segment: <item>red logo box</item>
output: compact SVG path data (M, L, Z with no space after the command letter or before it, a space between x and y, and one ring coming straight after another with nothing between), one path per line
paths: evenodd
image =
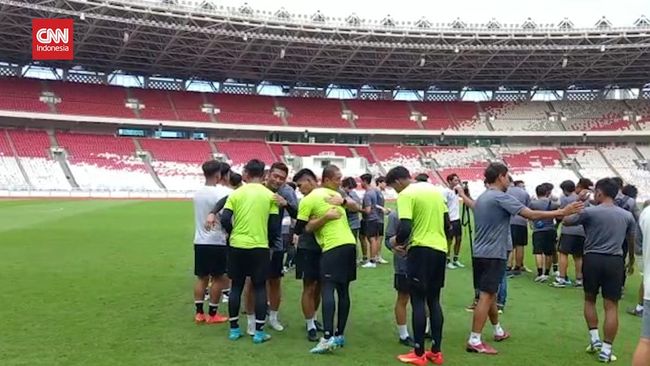
M73 19L32 19L32 56L33 60L73 60L74 32L74 23Z

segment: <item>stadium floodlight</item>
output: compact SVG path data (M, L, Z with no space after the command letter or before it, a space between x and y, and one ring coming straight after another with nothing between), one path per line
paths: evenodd
M126 31L124 31L123 36L123 42L126 43L128 42L129 38L129 33Z
M420 64L420 68L421 67L425 66L426 60L424 56L425 55L421 56L419 66Z
M248 37L247 34L244 34L242 38L244 42L248 41Z
M80 16L80 20L84 21L85 19L85 13L81 13Z
M601 52L605 52L606 48L606 47L605 45L601 45L600 50Z
M459 53L460 51L459 47L457 45L454 49L455 54L456 53Z
M285 55L286 55L286 51L285 48L281 48L280 53L280 59L284 59Z
M566 57L565 56L562 60L562 68L565 68L567 66L568 62L568 58Z

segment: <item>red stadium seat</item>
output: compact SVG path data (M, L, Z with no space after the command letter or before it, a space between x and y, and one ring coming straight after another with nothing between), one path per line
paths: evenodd
M61 82L48 82L48 89L55 93L57 97L61 98L61 102L57 106L57 111L61 114L115 117L128 118L135 118L136 116L133 111L125 106L127 96L126 89L122 87Z
M178 119L174 110L167 92L162 90L131 88L129 90L132 97L137 99L140 103L144 104L144 108L139 110L139 114L141 118L159 120L176 120Z
M207 141L187 140L163 139L139 139L141 147L146 151L150 152L152 156L155 160L162 161L179 162L188 163L201 164L207 160L211 159L212 152Z
M247 124L278 125L282 125L282 120L273 114L275 106L273 98L265 96L224 94L214 94L211 99L212 102L221 112L215 116L217 120L224 123Z
M29 130L31 131L19 130L7 130L16 150L18 156L25 157L30 157L49 158L49 150L51 146L49 139L45 131Z
M219 141L215 142L218 151L227 155L231 161L233 166L242 166L252 159L260 159L268 165L270 165L278 159L265 141L247 140L233 140L231 141Z
M342 106L339 100L316 98L277 98L280 105L286 108L289 114L287 120L290 126L319 127L342 128L350 128L349 122L341 118L342 110Z
M0 109L5 110L36 112L49 113L50 110L47 104L40 101L39 98L42 92L41 82L37 80L0 78Z
M347 146L337 145L306 144L305 144L292 144L287 146L291 153L298 156L314 156L319 155L325 152L332 152L336 156L349 157L353 157L353 154Z
M356 127L367 129L419 129L418 125L414 122L410 120L411 111L407 102L395 101L372 101L348 100L346 103L350 110L359 118L355 120Z

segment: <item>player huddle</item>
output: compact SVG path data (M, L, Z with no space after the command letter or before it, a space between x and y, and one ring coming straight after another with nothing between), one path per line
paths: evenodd
M458 257L461 239L459 199L473 211L475 235L472 251L475 297L472 328L466 344L467 351L488 354L498 353L482 339L483 328L488 319L494 327L493 338L500 343L511 336L499 323L499 309L505 302L505 283L507 274L515 275L523 270L523 246L527 244L526 224L531 220L539 283L548 280L555 253L555 218L563 221L560 241L560 273L553 284L559 287L568 285L567 256L573 255L581 277L585 293L585 317L590 333L589 352L598 352L599 361L609 362L615 359L612 348L617 326L616 314L627 267L629 274L633 268L638 217L622 207L620 185L612 179L601 179L593 188L589 185L580 192L568 182L561 184L564 195L558 203L550 198L551 185L537 187L537 199L532 202L523 189L517 192L504 164L492 163L484 170L486 191L474 200L465 191L456 175L447 178L449 188L442 191L422 177L414 179L406 168L398 166L376 181L377 188L371 188L371 175L361 176L361 186L367 191L361 200L355 192L356 180L349 178L343 179L340 169L332 164L323 168L319 185L316 173L304 168L294 175L293 182L302 195L299 202L288 179L288 168L282 163L274 163L267 172L263 162L253 159L244 166L242 186L228 164L212 161L203 164L206 186L195 194L195 273L198 279L195 288L196 322L230 323L229 338L234 341L242 337L239 321L242 294L246 293L249 333L256 344L272 338L264 329L266 323L280 332L283 328L278 319L284 253L294 242L297 248L295 255L296 277L303 282L301 301L308 339L317 343L311 353L326 353L345 345L345 332L350 310L350 283L356 280L357 262L357 240L361 243L363 268L372 268L385 261L379 253L384 233L384 216L388 214L384 245L394 253L396 302L395 313L401 343L413 347L411 352L397 356L401 362L417 365L443 364L442 335L444 319L440 301L446 270L463 267ZM595 300L601 289L605 304L604 340L600 341ZM396 211L384 207L383 188L391 186L398 194ZM229 287L228 318L218 315L220 295ZM203 314L203 292L210 282L208 317ZM411 301L413 338L406 325L406 305ZM322 313L322 326L315 318L320 303ZM425 333L431 337L431 348L425 348ZM525 222L523 230L517 228L518 216Z

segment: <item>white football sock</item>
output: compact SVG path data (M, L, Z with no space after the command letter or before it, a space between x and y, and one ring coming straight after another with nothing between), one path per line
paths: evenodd
M496 323L498 324L494 325L494 335L499 336L503 336L505 333L504 329L501 327L500 323Z
M591 340L591 343L599 342L600 340L599 334L599 330L597 329L590 329L589 332Z
M273 322L273 321L277 321L278 315L278 311L274 311L272 310L270 311L269 312L269 320Z
M601 352L607 354L612 354L612 345L608 343L604 342L602 347Z
M307 330L314 329L316 329L315 320L315 318L311 318L313 319L305 319Z
M473 346L479 346L477 345L481 344L481 333L477 333L471 332L470 335L469 340L469 344L471 344Z
M407 325L398 325L397 328L398 326L399 335L400 339L405 339L409 337L409 334Z

